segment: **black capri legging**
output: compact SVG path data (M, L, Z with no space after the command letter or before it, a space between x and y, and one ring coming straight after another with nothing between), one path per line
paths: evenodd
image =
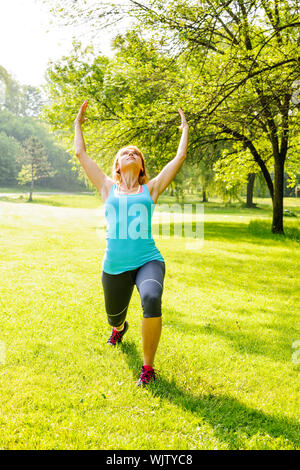
M101 280L104 292L105 304L108 322L111 326L116 327L120 326L125 320L128 308L135 284L140 295L143 311L144 318L161 317L161 304L165 271L165 263L158 260L152 260L133 270L126 271L119 274L109 274L103 271Z

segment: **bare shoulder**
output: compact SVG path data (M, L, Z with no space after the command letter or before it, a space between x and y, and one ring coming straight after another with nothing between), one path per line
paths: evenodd
M156 204L159 196L156 186L156 181L154 177L153 179L152 179L146 183L147 186L151 197L154 203L155 204Z
M107 199L112 186L113 186L114 182L110 177L106 177L104 184L102 186L101 190L99 191L101 195L103 203L105 203L106 199Z

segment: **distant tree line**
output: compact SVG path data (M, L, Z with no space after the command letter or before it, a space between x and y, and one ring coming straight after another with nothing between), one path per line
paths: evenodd
M41 164L31 169L31 173L34 180L38 180L38 186L64 190L77 190L86 188L86 181L72 162L70 155L59 143L48 125L42 121L40 116L44 101L40 90L31 86L22 86L8 74L4 67L0 67L0 187L15 187L19 184L25 184L30 187L32 178L29 178L28 163L24 159L30 140L35 138L35 142L42 150ZM46 167L49 170L47 174Z

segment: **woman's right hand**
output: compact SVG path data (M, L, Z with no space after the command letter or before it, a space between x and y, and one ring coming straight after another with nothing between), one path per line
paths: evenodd
M88 102L89 101L85 100L80 109L74 122L75 126L77 124L81 125L88 120L88 119L84 117L88 103Z

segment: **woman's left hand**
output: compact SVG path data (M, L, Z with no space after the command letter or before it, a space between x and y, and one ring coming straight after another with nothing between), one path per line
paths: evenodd
M188 128L188 124L185 117L184 113L180 107L178 110L178 111L181 117L181 125L179 127L180 130L183 130L185 127Z

